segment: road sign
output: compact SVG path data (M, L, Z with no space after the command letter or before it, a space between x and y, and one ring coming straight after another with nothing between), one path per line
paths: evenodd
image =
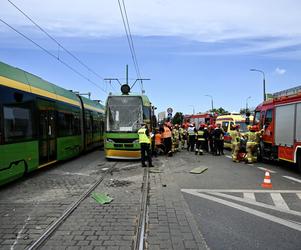
M172 113L168 113L167 117L170 118L172 117Z
M173 110L172 108L168 108L167 111L168 114L172 114Z

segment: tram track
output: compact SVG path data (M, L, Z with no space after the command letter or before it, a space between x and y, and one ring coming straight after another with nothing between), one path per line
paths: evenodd
M138 228L135 241L134 249L137 250L142 250L147 248L146 243L146 239L147 233L146 229L147 223L148 208L149 196L148 197L150 185L149 180L149 168L145 168L144 171L143 180L141 190L142 188L142 194L141 201L140 212L138 220Z
M91 193L97 187L101 184L107 175L107 174L111 173L117 164L118 163L115 163L103 172L103 175L95 182L75 201L67 208L61 216L48 227L45 231L32 245L27 248L27 250L33 250L38 249L46 243L47 241L51 236L60 226L72 213Z

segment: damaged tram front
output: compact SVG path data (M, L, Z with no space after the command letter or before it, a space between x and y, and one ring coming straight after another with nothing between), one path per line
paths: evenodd
M106 104L106 113L105 136L104 146L105 152L105 157L108 159L138 159L141 157L140 152L140 147L137 133L143 122L147 124L150 129L152 128L152 124L153 110L150 102L147 96L143 95L124 94L122 95L109 95Z

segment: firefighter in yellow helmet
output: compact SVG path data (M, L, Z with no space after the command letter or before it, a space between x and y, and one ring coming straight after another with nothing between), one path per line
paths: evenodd
M174 145L173 148L173 152L178 152L179 150L179 125L177 124L176 123L172 130L173 144Z
M232 139L231 141L232 149L232 160L235 162L239 162L238 158L238 154L240 149L240 139L241 135L239 130L240 126L238 125L233 125L231 128L230 135Z
M247 141L246 148L247 154L246 163L253 163L257 161L257 148L259 143L260 137L260 133L257 132L257 127L255 126L248 126L248 130L249 130L244 136Z
M199 130L197 131L196 136L196 147L195 152L196 156L197 154L202 155L203 153L203 149L205 146L204 147L205 141L204 132L205 124L201 123L203 124L200 124Z

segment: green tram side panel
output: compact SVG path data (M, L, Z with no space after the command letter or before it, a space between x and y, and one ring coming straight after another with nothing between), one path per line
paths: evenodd
M0 145L0 156L1 154L0 161L0 185L7 183L22 176L25 171L25 167L27 164L27 171L29 172L34 170L38 168L39 161L38 148L38 141L31 141L29 142L24 142L16 143L12 144ZM11 168L4 170L2 169L8 168L11 164ZM17 165L13 162L19 162Z
M80 154L82 146L81 136L79 134L78 136L74 136L60 137L57 138L57 160L65 160L76 156Z

